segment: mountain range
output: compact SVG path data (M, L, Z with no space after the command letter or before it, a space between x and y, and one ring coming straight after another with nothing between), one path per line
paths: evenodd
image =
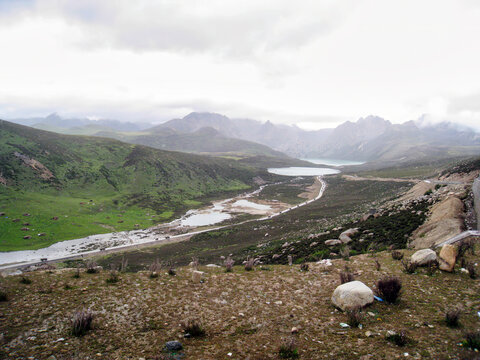
M369 116L354 122L347 121L332 129L308 131L293 125L285 125L248 119L234 119L217 113L195 112L182 118L174 119L156 126L146 123L125 123L113 120L63 119L54 113L45 118L17 119L12 121L31 125L35 127L59 132L109 137L132 143L150 146L161 149L200 153L231 153L280 157L287 155L298 158L329 158L388 163L395 162L475 155L480 153L480 134L468 128L460 128L450 123L429 124L423 119L396 124L377 116Z

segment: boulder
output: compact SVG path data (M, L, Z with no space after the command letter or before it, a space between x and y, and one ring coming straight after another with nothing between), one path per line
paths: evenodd
M448 272L452 272L454 268L456 262L456 258L458 254L458 250L456 246L454 245L449 244L445 244L442 248L439 255L439 266L440 270L446 271Z
M183 347L181 343L177 341L168 341L165 345L165 350L170 351L179 351L183 349Z
M351 309L359 307L363 307L374 302L374 295L372 290L367 286L363 283L359 281L352 281L343 284L337 287L334 291L331 300L334 305L344 311L348 309Z
M203 281L204 279L204 275L205 273L201 271L194 270L192 273L192 281L195 283L199 283Z
M342 243L347 244L352 241L351 237L357 233L358 233L358 229L356 228L352 228L345 231L340 234L339 239Z
M337 245L342 244L342 241L341 241L337 239L330 239L325 241L325 245L329 246L333 246Z
M428 264L429 262L437 260L437 257L436 252L430 249L423 249L414 253L411 257L411 263L415 263L419 266L423 266Z

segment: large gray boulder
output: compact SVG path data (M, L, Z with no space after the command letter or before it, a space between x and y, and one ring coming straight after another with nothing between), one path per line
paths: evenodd
M345 231L340 234L339 239L342 243L347 244L352 241L351 237L357 233L358 233L359 230L356 228L352 228Z
M374 295L372 290L367 286L363 283L359 281L353 281L342 284L335 289L331 299L333 304L338 308L344 311L348 309L351 309L359 307L363 307L370 304L374 301Z
M432 261L438 260L437 259L437 257L436 252L430 249L423 249L414 253L411 257L411 263L414 263L418 265L418 266L422 266L426 265Z

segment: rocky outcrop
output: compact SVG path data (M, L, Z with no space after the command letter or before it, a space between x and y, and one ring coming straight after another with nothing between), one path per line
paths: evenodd
M419 249L426 248L440 243L463 232L464 228L464 219L463 221L464 207L463 203L457 196L450 196L437 203L432 207L430 216L427 221L416 230L412 236L413 240L411 244L414 248Z
M426 265L431 262L437 260L437 257L436 252L430 249L423 249L414 253L411 257L411 263L414 263L418 265L418 266L422 266Z
M345 311L346 310L365 306L372 303L374 300L373 291L367 286L363 283L359 281L353 281L342 284L335 289L331 299L332 303L338 308Z
M455 265L458 252L457 246L449 244L445 244L442 248L439 255L439 268L444 271L451 272L453 271Z
M330 239L325 241L325 245L329 246L333 246L342 244L342 241L341 241L337 239Z
M345 231L340 234L339 239L342 243L347 244L351 242L353 240L350 238L360 231L356 228L352 228Z

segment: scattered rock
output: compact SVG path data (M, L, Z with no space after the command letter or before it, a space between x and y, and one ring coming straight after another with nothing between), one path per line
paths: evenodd
M340 234L339 239L342 243L347 244L352 241L351 237L357 233L358 233L359 230L356 228L352 228L345 231Z
M437 257L436 252L430 249L423 249L414 253L411 257L411 262L416 264L419 266L423 266L428 264L429 262L437 260Z
M292 327L291 332L293 334L297 334L299 331L300 330L296 327Z
M165 345L165 349L168 351L179 351L183 349L183 347L181 343L177 341L168 341Z
M439 259L439 268L444 271L451 272L453 271L456 261L457 253L458 255L458 250L456 246L454 245L448 244L444 244L440 252Z
M192 281L195 283L201 283L204 279L204 275L205 273L201 271L194 270L192 273Z
M350 281L352 282L345 283L339 286L335 289L331 299L334 305L342 310L350 309L358 307L363 307L369 304L373 303L374 299L373 291L367 286L363 283L359 281Z
M342 244L342 241L337 239L330 239L325 241L325 245L329 246L333 246Z
M310 247L314 247L314 246L318 245L318 242L312 242L310 245Z

